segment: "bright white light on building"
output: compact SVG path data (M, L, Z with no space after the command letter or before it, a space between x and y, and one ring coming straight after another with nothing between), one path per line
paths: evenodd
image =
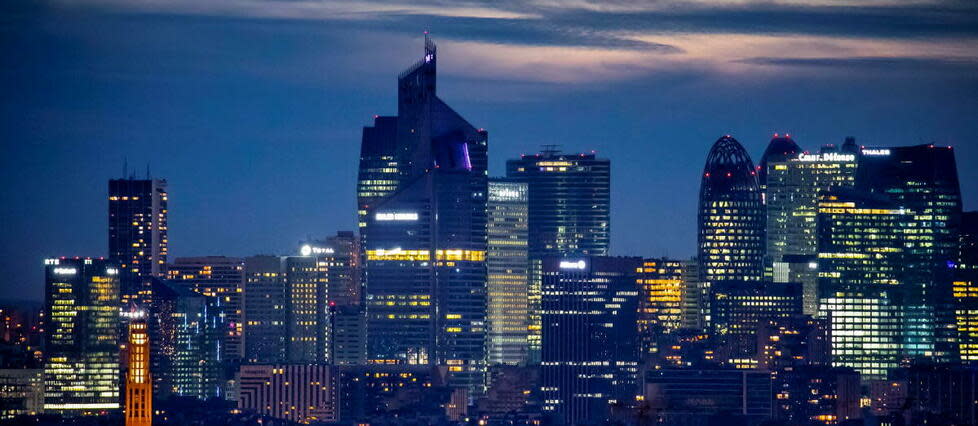
M336 251L330 247L320 247L312 246L307 244L300 247L300 254L303 256L309 256L314 254L318 255L323 254L332 254Z
M397 213L391 212L380 212L375 214L375 219L378 221L417 221L419 217L417 213L413 212L401 212Z
M817 269L818 265L816 262L810 262L808 265L810 269Z
M821 154L800 154L798 158L799 160L804 162L827 161L831 161L848 162L855 161L855 155L851 154L827 153Z
M55 274L66 275L72 275L76 273L78 271L74 268L58 267L60 268L54 268L54 272Z
M118 270L117 268L107 268L106 271L107 275L117 275L119 271Z
M559 265L560 269L576 269L581 270L585 269L586 265L584 260L579 260L577 261L561 261Z

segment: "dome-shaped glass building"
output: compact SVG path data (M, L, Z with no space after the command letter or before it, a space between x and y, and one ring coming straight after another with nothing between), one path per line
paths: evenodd
M761 281L763 274L763 261L765 242L765 212L756 170L748 153L737 140L727 135L716 141L708 156L702 177L699 201L698 220L698 251L701 281L706 284L722 281Z

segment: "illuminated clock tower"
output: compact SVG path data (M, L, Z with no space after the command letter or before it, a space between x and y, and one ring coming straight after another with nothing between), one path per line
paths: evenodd
M129 337L128 342L129 346L128 373L126 379L125 417L127 426L152 426L152 385L149 369L149 342L147 324L143 319L133 319L129 326Z

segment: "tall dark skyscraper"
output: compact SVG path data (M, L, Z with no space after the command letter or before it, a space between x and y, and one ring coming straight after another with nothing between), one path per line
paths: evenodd
M954 152L950 146L920 145L915 146L863 149L856 177L856 186L859 190L887 196L899 207L910 211L918 228L906 239L907 263L903 264L907 303L904 308L904 349L909 356L932 358L943 361L958 361L958 352L952 293L953 270L958 256L962 205Z
M261 255L244 258L245 285L243 289L245 321L244 333L245 347L245 361L252 363L281 363L286 361L286 349L289 306L280 256Z
M82 258L46 258L45 310L48 314L45 329L45 365L44 369L45 411L67 415L91 414L120 408L119 293L119 268L114 262L102 259Z
M164 276L168 251L167 226L168 206L167 181L159 179L140 180L129 178L109 180L109 258L119 264L121 289L124 300L132 299L142 288L149 286L142 278Z
M542 310L543 340L541 370L545 413L552 413L556 424L601 424L606 420L612 404L629 404L638 392L639 339L637 326L640 272L644 264L642 258L626 257L583 256L579 257L548 257L543 260L543 289Z
M374 127L364 128L358 188L359 214L366 268L367 356L370 362L389 364L419 364L448 366L450 384L479 392L483 391L486 365L487 301L486 291L487 213L487 132L474 127L436 96L436 45L426 38L424 57L398 77L398 115L394 117L376 117Z
M608 255L610 242L610 160L596 157L594 153L562 154L555 149L548 149L538 154L526 155L507 161L507 177L527 184L528 208L528 235L530 264L528 290L529 304L528 361L533 364L540 362L540 336L541 330L539 310L540 291L542 284L542 258L549 256L561 256Z

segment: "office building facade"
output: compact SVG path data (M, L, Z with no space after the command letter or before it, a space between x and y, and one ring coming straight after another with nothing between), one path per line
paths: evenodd
M819 316L829 319L833 365L855 368L865 380L886 379L887 371L898 366L903 353L903 323L906 277L904 271L906 259L904 232L913 220L911 211L897 207L886 198L852 191L837 191L820 196L818 219Z
M366 274L367 352L369 363L443 365L449 370L451 384L477 392L484 391L486 365L487 303L486 285L487 219L487 132L474 127L436 96L436 46L426 38L424 58L398 77L398 116L376 118L374 127L364 129L358 199Z
M263 255L244 258L245 282L243 292L243 309L245 316L244 336L245 346L245 361L252 363L282 363L286 361L287 337L289 306L280 257Z
M713 316L710 331L720 344L722 361L739 368L755 368L758 361L756 338L758 329L769 321L786 318L802 314L802 289L798 283L781 283L742 281L720 281L714 283L711 289L710 310Z
M338 406L334 367L323 365L285 364L274 364L270 365L244 365L240 367L240 395L238 401L238 408L276 418L304 424L334 422L338 420Z
M245 281L244 262L242 258L219 256L205 256L207 257L178 258L168 266L168 278L174 285L182 287L206 296L220 299L227 328L222 351L222 359L229 362L242 360L244 356L244 293Z
M82 258L53 258L45 260L45 309L48 314L45 329L45 363L44 367L45 411L69 416L118 410L120 406L119 349L119 283L120 269L114 262L102 259Z
M960 237L960 255L954 272L953 291L955 302L955 318L958 334L958 343L961 362L973 365L978 365L978 211L962 213L962 219Z
M671 333L683 327L683 295L685 287L686 266L687 262L665 258L644 259L639 271L639 291L638 320L639 334L641 341L641 352L644 356L653 354L657 351L656 342L659 336Z

